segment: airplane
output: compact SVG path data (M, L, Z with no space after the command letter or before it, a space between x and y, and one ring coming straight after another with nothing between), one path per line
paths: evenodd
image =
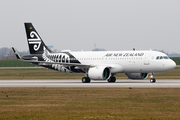
M172 60L165 54L161 52L149 50L136 50L134 49L130 51L86 51L74 52L70 50L63 50L59 53L51 51L45 44L40 36L32 24L33 23L24 23L26 32L28 45L29 47L30 55L26 55L21 57L13 47L12 48L18 60L27 61L34 64L47 68L62 72L73 73L84 73L85 77L82 78L82 83L90 83L91 80L106 80L110 83L114 83L117 79L113 76L120 73L125 73L129 79L137 79L142 80L147 78L151 74L150 83L154 83L157 81L154 77L154 73L168 71L173 69L176 67L176 63Z

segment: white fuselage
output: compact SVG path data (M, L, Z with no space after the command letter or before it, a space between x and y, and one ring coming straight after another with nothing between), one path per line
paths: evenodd
M149 73L162 72L170 70L175 68L176 65L174 61L168 58L166 54L160 52L154 51L93 51L85 52L81 51L83 52L68 52L75 57L71 61L74 59L78 60L81 64L89 65L94 66L106 66L111 68L111 73L115 74L118 73ZM53 61L66 62L70 62L70 60L69 56L64 53L49 53L50 56L55 56L56 60L51 60ZM60 54L62 56L66 56L63 58L59 58ZM159 57L159 59L156 58Z

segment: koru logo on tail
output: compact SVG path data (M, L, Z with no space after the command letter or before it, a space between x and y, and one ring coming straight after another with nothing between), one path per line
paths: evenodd
M33 39L28 39L29 43L30 44L34 44L33 48L34 48L35 51L38 51L40 47L41 43L41 40L37 33L34 31L33 30L30 34L30 37Z

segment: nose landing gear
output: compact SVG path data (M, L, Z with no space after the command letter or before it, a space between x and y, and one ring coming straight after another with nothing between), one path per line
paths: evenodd
M152 73L151 76L150 82L153 83L157 82L156 81L156 79L154 77L154 73Z

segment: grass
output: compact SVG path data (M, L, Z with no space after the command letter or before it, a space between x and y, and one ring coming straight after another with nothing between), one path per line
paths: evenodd
M155 73L155 78L160 79L180 79L180 67L176 67L176 68L172 70L167 72Z
M180 57L171 57L172 60L178 65L180 65Z
M180 117L180 99L179 88L174 89L168 88L170 89L141 89L135 88L131 89L123 88L0 88L0 120L24 120L28 119L33 120L39 119L37 120L60 120L58 119L67 120L104 120L108 119L117 120L141 120L145 119L152 120L161 120L159 119L167 120L171 119L178 120ZM0 69L0 79L81 79L85 74L65 73L59 72L51 70L39 68L32 68L28 69ZM168 72L154 74L157 79L164 78L176 79L180 79L180 68L178 67L173 70ZM116 75L117 79L122 79L127 78L124 74Z
M52 70L41 68L31 68L25 69L26 68L22 69L0 69L0 79L80 79L85 75L81 73L65 73ZM180 79L180 67L176 67L175 69L167 72L157 73L155 74L155 78L158 79ZM127 76L124 74L117 74L116 77L118 79L127 79Z
M90 120L94 119L101 120L111 119L120 120L136 120L145 119L152 120L161 119L165 120L174 119L180 119L180 95L179 93L180 89L140 89L110 88L0 88L0 120L15 119L31 119L50 120L68 119L81 120L86 119Z
M84 76L84 74L70 73L65 73L52 70L41 68L29 68L31 69L27 68L29 69L0 69L0 79L82 79L80 78Z
M28 62L17 60L0 60L0 67L37 67L37 66Z

